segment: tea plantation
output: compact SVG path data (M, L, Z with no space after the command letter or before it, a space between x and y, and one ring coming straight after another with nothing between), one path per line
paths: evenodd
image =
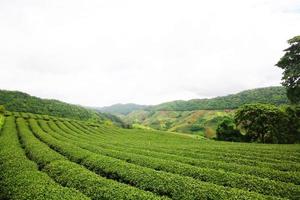
M160 131L125 129L63 118L27 113L16 113L6 113L0 135L0 199L137 199L174 199L178 200L195 199L300 199L300 145L279 145L219 142Z

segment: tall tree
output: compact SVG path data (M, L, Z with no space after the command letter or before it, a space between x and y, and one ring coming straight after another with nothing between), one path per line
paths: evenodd
M290 143L294 141L289 141L289 137L290 138L294 137L289 135L291 134L288 130L289 125L290 121L289 120L289 116L281 109L276 106L267 104L248 104L241 107L236 111L235 116L235 122L237 126L246 132L245 137L251 141L255 141L265 143Z
M284 56L282 57L276 65L277 66L283 69L282 85L286 87L287 89L287 95L290 101L294 104L300 103L300 36L295 36L295 37L287 41L290 45L290 47L284 50L285 52Z

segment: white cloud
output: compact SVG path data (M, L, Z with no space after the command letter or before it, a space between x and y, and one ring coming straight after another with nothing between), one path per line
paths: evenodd
M0 5L0 67L1 71L0 88L19 90L38 96L58 99L77 104L100 106L121 102L132 102L144 104L154 104L171 100L218 96L246 89L280 84L281 71L273 66L283 54L282 50L287 46L286 40L300 33L300 0L246 0L178 1L174 0L134 1L115 0L111 1L78 1L72 0L48 1L44 0L20 1L1 0Z

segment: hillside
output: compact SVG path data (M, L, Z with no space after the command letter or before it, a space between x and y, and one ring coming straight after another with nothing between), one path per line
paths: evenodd
M181 111L204 110L214 110L233 109L237 108L242 105L250 103L267 103L276 105L285 104L289 102L286 96L286 88L279 86L277 87L270 87L247 90L238 93L225 96L208 99L195 99L186 101L178 100L180 101L175 101L164 103L146 108L150 110L171 111Z
M286 91L284 87L268 87L266 88L261 88L243 91L239 93L210 99L197 99L186 101L177 101L169 102L153 106L147 107L142 110L136 110L126 115L119 115L125 123L132 124L134 128L150 128L159 130L179 132L196 134L210 138L215 136L217 125L223 120L224 116L228 116L232 115L235 108L247 103L268 103L277 105L289 103L286 97Z
M242 105L250 103L267 103L276 105L287 104L288 100L286 96L286 89L281 86L273 86L275 87L255 88L257 89L246 90L238 93L225 96L207 99L194 99L186 101L182 100L178 100L164 103L156 105L149 106L134 104L115 104L111 106L96 108L95 109L102 112L106 112L116 114L126 115L130 113L138 110L157 111L182 111L205 110L216 110L233 109L237 108Z
M272 145L268 144L216 142L168 132L125 129L81 121L27 113L18 113L14 112L11 116L7 116L0 135L0 199L13 199L17 200L38 199L44 199L55 200L59 199L74 200L80 199L87 200L91 199L98 200L105 199L110 200L119 199L142 200L163 200L172 199L176 200L205 199L217 200L222 199L246 199L250 200L263 199L298 199L300 179L299 170L300 170L299 145Z
M95 108L93 109L98 110L102 112L111 113L123 114L126 115L133 111L143 109L147 107L148 106L135 104L131 103L127 103L129 104L115 104L111 106L101 107Z
M49 99L44 99L40 98L18 91L14 91L0 90L0 104L5 106L6 110L14 112L28 112L38 114L50 115L60 117L66 117L68 118L82 120L98 122L113 122L118 125L122 125L122 120L117 120L118 118L112 115L107 114L103 114L87 108L77 105L69 104L61 101Z
M224 116L229 116L233 114L233 110L207 110L185 111L152 111L142 110L140 111L135 111L127 115L120 115L121 119L128 124L132 124L133 128L145 129L149 128L158 130L167 131L186 133L195 134L209 138L215 137L215 132L218 124L223 120Z

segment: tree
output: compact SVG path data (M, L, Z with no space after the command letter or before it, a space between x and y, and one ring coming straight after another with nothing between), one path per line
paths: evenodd
M2 105L0 105L0 113L2 113L2 115L5 111L5 107Z
M295 106L291 105L293 106L286 106L283 108L284 110L287 114L289 118L289 125L287 131L289 133L287 137L288 143L292 143L295 141L300 141L300 105Z
M241 141L243 140L243 136L240 132L240 131L236 129L236 126L233 119L229 117L225 117L223 121L218 125L216 132L217 140L230 141L237 141L235 142Z
M282 57L276 65L277 66L283 69L282 85L286 87L287 89L287 95L291 103L295 104L300 102L300 36L297 36L287 41L290 45L290 47L284 50L285 52L284 56Z
M265 104L248 104L241 107L236 111L235 116L235 122L238 127L246 131L245 137L251 141L255 141L265 143L292 143L288 140L290 132L289 134L289 124L290 122L288 114L278 107L273 105Z

